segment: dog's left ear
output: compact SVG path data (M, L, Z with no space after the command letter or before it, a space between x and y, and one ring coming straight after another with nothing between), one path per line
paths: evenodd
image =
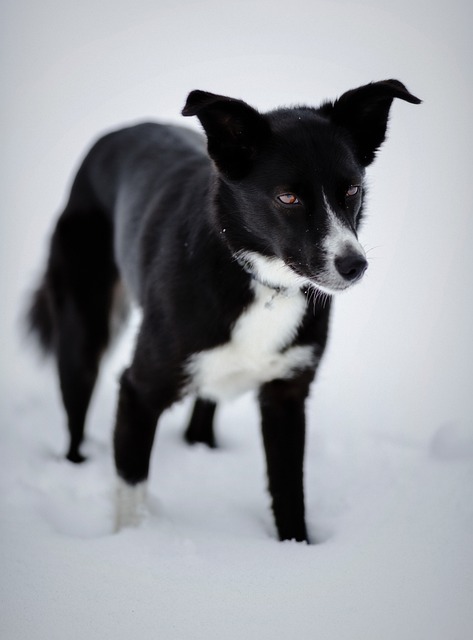
M417 105L422 101L411 94L399 80L386 80L369 84L346 92L337 101L322 106L322 112L330 117L333 122L347 129L355 142L358 158L364 167L368 165L374 160L377 149L384 142L390 108L394 98L398 98Z
M189 95L181 115L198 117L207 135L209 155L223 174L232 179L238 179L244 177L248 172L260 146L270 135L270 126L265 117L246 103L240 100L203 91L194 90Z

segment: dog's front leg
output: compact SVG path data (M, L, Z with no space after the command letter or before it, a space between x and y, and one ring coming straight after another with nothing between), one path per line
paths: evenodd
M263 440L265 450L270 494L272 499L272 508L278 533L280 540L308 541L305 519L304 506L303 471L305 436L305 399L308 393L311 375L307 374L291 380L277 380L264 385L261 389L259 398L261 411Z
M157 405L149 403L132 378L129 369L124 372L121 379L116 423L114 435L114 446L115 462L118 478L116 501L115 528L119 530L124 527L138 525L142 519L145 511L146 493L146 482L148 477L150 457L156 429L157 423L161 410Z

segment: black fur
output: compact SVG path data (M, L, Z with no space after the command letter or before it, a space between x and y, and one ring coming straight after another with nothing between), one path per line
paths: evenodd
M208 400L197 399L195 403L190 421L185 433L185 439L190 444L201 443L205 444L210 448L215 448L216 444L213 426L213 421L216 407L216 403Z
M318 109L300 107L261 114L242 101L199 91L190 92L183 115L197 115L206 133L208 154L202 136L181 127L145 123L106 135L93 146L80 167L67 204L52 237L50 256L44 279L33 299L28 318L44 349L55 354L70 433L69 460L80 462L85 419L103 351L108 345L114 290L121 282L144 311L133 361L122 377L114 437L115 462L119 476L131 486L146 479L157 422L161 413L186 393L194 381L188 365L193 356L227 344L237 321L256 299L255 281L268 287L273 296L288 295L285 285L257 270L251 256L288 265L308 303L292 338L277 351L284 356L295 346L306 347L318 357L312 364L293 368L285 376L260 381L259 398L270 491L279 539L308 540L304 514L303 477L305 417L304 402L326 343L330 311L330 297L321 300L317 291L348 286L362 276L367 261L352 249L341 249L333 264L325 243L331 232L327 207L334 211L339 224L355 237L362 215L362 192L351 194L350 185L358 185L385 136L389 109L395 97L414 103L420 102L399 82L391 80L363 86ZM215 446L213 423L216 399L198 396L185 440ZM329 282L327 272L334 272L340 287ZM289 203L279 195L297 194L297 200Z

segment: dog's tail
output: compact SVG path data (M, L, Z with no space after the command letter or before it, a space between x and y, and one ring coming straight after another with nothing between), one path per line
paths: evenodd
M28 308L26 314L26 326L28 333L36 338L43 353L47 356L55 351L55 327L53 307L51 303L50 294L45 276L39 287L34 291Z

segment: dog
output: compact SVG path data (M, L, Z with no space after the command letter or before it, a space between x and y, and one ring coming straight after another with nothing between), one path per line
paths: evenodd
M196 397L185 440L215 447L213 420L217 403L254 388L258 393L269 490L278 539L309 542L305 518L303 479L305 427L305 401L326 345L332 297L359 282L368 264L357 234L362 220L366 170L385 138L389 113L394 97L416 105L422 102L395 79L363 85L317 107L298 106L261 113L241 100L194 89L181 114L198 117L206 136L182 126L144 123L106 134L93 145L76 174L68 201L53 232L47 269L29 307L28 322L45 351L55 355L70 439L67 460L78 463L84 460L81 450L86 414L98 373L101 356L109 343L116 291L121 287L142 308L142 320L131 364L121 376L114 439L114 457L118 477L117 528L138 524L142 513L152 447L159 415L188 393Z

